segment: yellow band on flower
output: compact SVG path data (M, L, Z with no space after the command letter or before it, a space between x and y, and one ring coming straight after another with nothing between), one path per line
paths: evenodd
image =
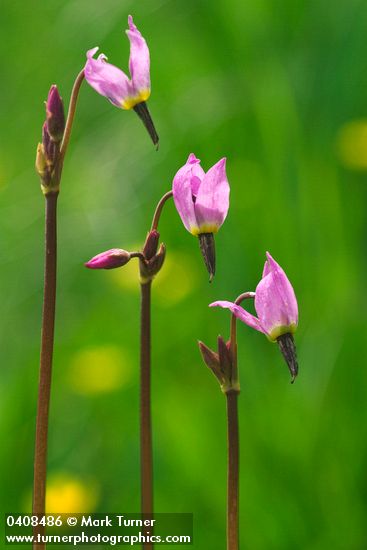
M130 110L138 104L147 101L149 98L151 93L150 89L147 89L140 91L138 95L134 97L128 97L121 102L121 107L126 110Z
M268 339L272 342L276 342L277 338L285 334L293 334L296 332L297 326L296 324L290 324L292 325L275 326L267 335Z

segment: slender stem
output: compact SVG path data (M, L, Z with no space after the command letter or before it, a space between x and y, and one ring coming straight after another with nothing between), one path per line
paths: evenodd
M238 550L239 546L239 521L238 517L239 499L239 441L238 418L238 391L230 391L226 393L228 437L228 463L227 486L227 550Z
M227 493L227 550L238 550L239 546L239 520L238 516L239 500L239 440L238 417L238 403L239 387L237 360L236 316L233 313L231 317L230 336L230 343L232 359L231 386L233 388L226 392L227 410L228 442L227 446L228 452ZM255 292L247 292L238 296L234 303L239 306L243 300L254 298Z
M159 222L163 207L166 201L173 196L173 192L172 190L165 193L157 205L153 218L151 227L151 231L157 230Z
M141 343L140 366L141 385L140 394L140 439L141 445L140 449L141 463L141 512L151 517L153 513L153 467L152 444L151 405L151 323L150 317L151 303L151 281L141 284ZM144 550L152 550L153 546L151 543L143 543Z
M75 113L76 109L77 101L80 88L85 76L84 73L84 68L78 75L74 83L69 104L69 108L63 138L61 145L60 152L61 166L66 153L69 142Z
M237 342L236 331L236 320L237 320L236 316L232 313L231 319L230 332L230 336L231 348L232 352L236 353ZM255 293L253 292L247 292L240 294L236 299L234 303L239 306L245 299L251 299L255 297Z
M145 259L144 255L140 252L136 251L137 252L131 252L130 255L131 258L138 258L142 261L143 261L144 263Z
M57 242L57 203L58 193L50 193L45 196L45 259L44 282L44 294L42 324L41 347L38 402L36 425L34 471L33 506L33 514L45 514L46 479L47 463L47 450L49 407L50 399L54 334L56 290ZM34 550L40 550L46 547L44 543L34 543ZM45 532L41 527L35 530L35 534Z

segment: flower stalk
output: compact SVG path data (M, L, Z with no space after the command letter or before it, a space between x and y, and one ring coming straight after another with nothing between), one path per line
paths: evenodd
M239 511L239 436L238 413L238 399L239 391L235 390L228 390L226 394L227 426L227 445L228 459L227 482L227 550L238 550L239 546L239 525L238 521Z
M152 280L140 284L141 298L141 307L140 311L141 319L140 348L140 427L141 479L141 513L151 516L153 512L153 461L152 438L151 405L151 290ZM151 544L143 547L147 549L152 548Z
M69 142L79 89L85 74L81 71L76 79L71 96L68 116L65 124L62 100L56 86L52 86L46 104L46 121L43 127L43 136L42 141L37 148L36 169L41 179L41 188L45 198L45 255L43 304L38 398L36 424L34 466L33 504L32 506L33 514L45 515L47 472L47 459L49 412L51 391L56 299L57 253L57 202L64 158ZM34 530L34 536L43 535L45 530L43 526L36 526ZM35 542L33 546L34 550L43 550L47 545L43 542Z
M153 451L151 405L151 291L153 279L161 269L164 262L166 249L163 243L159 244L160 235L158 231L158 227L163 208L167 201L173 196L173 192L169 191L159 200L154 213L150 230L147 235L143 248L141 252L131 252L121 249L113 249L100 253L85 264L89 269L111 269L124 266L133 258L138 258L140 275L140 411L140 460L141 482L141 513L152 518L153 510ZM153 544L146 541L143 545L144 550L153 550Z
M45 256L44 289L42 323L41 349L39 383L35 443L34 472L33 507L33 514L45 515L46 480L47 476L47 456L48 438L49 408L51 388L52 368L55 316L56 294L57 242L57 206L58 192L46 194L45 201ZM46 547L44 543L36 544L32 547L36 550L40 550ZM44 533L44 528L40 525L35 531L35 535Z
M240 385L238 375L237 354L236 317L233 313L230 324L230 338L227 343L220 335L218 339L218 352L211 350L203 342L199 342L199 348L205 363L212 371L218 380L222 390L226 397L227 431L227 550L238 550L239 546L239 433L238 410L238 396L240 392ZM242 293L233 303L238 306L244 299L253 299L256 293L250 292Z
M143 249L143 258L139 258L141 303L140 314L141 318L140 323L140 457L141 479L141 512L152 518L153 510L153 451L151 405L151 291L153 278L162 267L165 255L165 248L163 244L158 248L159 239L158 226L161 214L166 201L173 196L170 190L161 199L158 203L153 217L152 224ZM153 550L153 544L145 542L143 546L144 550Z

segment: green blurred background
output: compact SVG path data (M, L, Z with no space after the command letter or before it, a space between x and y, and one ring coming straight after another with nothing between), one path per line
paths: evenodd
M366 40L367 4L361 0L281 0L212 0L103 0L1 0L2 59L0 176L1 378L1 498L4 511L29 511L37 388L43 275L43 200L33 165L44 116L44 102L50 85L57 83L66 103L76 74L85 62L85 50L98 45L111 62L127 70L128 42L124 32L129 12L150 45L152 64L152 96L148 103L161 139L157 154L136 114L118 110L84 83L65 167L59 204L59 253L57 323L50 425L48 508L55 511L133 512L139 510L138 423L138 322L139 297L136 264L111 272L90 272L82 263L99 252L112 247L141 247L157 200L171 187L172 176L193 151L207 169L222 156L227 156L232 208L217 238L217 277L210 286L195 238L185 230L172 204L168 203L161 221L161 234L168 251L166 265L155 282L153 292L153 403L156 512L194 512L196 549L225 548L226 445L225 401L214 378L201 361L196 344L197 338L214 347L218 332L228 337L229 312L206 307L213 299L233 299L244 290L255 290L268 249L286 271L297 293L301 322L296 336L301 373L293 387L278 348L244 325L239 326L241 466L241 548L252 550L359 550L367 548L366 290L367 50Z

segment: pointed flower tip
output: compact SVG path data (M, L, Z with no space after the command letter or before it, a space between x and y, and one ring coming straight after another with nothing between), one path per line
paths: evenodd
M190 153L188 159L187 158L187 163L192 164L196 164L201 162L200 159L198 159L194 153Z
M96 47L89 49L86 53L87 60L88 59L94 58L93 57L99 49L99 47L97 46Z
M271 255L269 251L266 251L266 257L269 262L275 262L275 261Z

